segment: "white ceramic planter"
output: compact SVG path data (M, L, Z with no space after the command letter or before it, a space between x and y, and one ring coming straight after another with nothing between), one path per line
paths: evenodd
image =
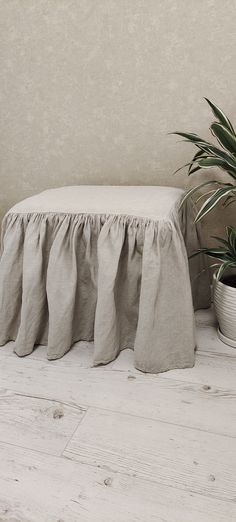
M227 285L220 281L217 281L214 274L213 281L213 297L216 314L217 319L219 324L218 334L221 340L225 343L231 346L236 348L236 288Z

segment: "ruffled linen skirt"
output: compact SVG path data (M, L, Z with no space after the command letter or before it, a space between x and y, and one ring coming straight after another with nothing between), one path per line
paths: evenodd
M202 271L204 267L202 258L194 258L189 266L187 253L199 247L198 231L193 223L194 209L190 205L179 213L179 204L183 194L183 190L166 187L97 187L79 186L49 190L23 201L11 209L5 217L2 226L2 251L0 265L0 346L15 339L15 351L20 357L30 354L37 344L47 345L47 359L59 359L70 349L74 342L81 340L94 341L94 365L105 364L115 359L121 350L128 348L134 349L135 367L143 371L156 373L175 368L193 367L195 342L193 303L195 308L209 306L210 292L209 280L206 271L197 279L197 273Z

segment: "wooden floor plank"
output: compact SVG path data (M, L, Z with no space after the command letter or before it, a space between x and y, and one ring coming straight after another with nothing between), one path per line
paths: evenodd
M58 365L57 362L38 361L27 358L23 359L1 356L0 361L0 374L2 386L9 386L14 391L29 396L62 401L74 406L85 407L92 406L134 415L192 427L199 429L236 437L236 389L222 388L201 384L161 378L154 375L137 374L123 371L105 372L100 368L86 370L67 363ZM14 407L12 414L14 418Z
M152 376L155 378L171 378L202 384L207 384L222 388L231 388L236 390L236 381L235 379L236 365L235 349L230 356L226 356L223 363L221 354L214 352L196 353L195 365L193 368L189 368L182 370L173 370ZM23 368L31 367L33 372L38 365L47 372L56 368L58 375L65 372L74 373L83 375L83 369L85 369L87 375L87 367L83 368L81 365L79 354L78 357L72 359L64 357L62 359L54 361L49 361L45 358L36 360L30 356L23 359L12 353L8 366L14 368L18 371ZM134 368L133 357L133 351L128 349L122 352L117 360L108 369L108 365L104 365L100 367L89 369L94 373L96 369L104 374L105 371L120 371L131 372L137 374L143 374ZM0 360L1 366L7 364L7 356L0 348Z
M194 367L181 370L172 370L159 374L159 378L181 380L187 382L224 388L229 388L236 391L236 381L235 377L236 373L236 358L233 353L233 357L226 356L224 357L220 354L208 352L197 352L196 354ZM119 359L116 360L112 367L112 371L122 371L126 372L129 371L136 374L142 373L134 369L133 360L133 350L124 350L120 355Z
M83 465L66 459L41 454L0 443L0 518L1 522L139 522L234 522L236 518L236 504L205 497L132 476L118 473L96 467Z
M60 455L85 413L86 409L79 406L75 407L65 404L60 401L57 402L33 397L29 397L2 389L0 389L0 441L9 443L31 449L41 450L52 455Z
M216 327L217 325L217 320L213 304L211 308L205 309L200 309L195 312L195 319L197 327L207 326L211 326Z
M90 409L83 422L75 432L64 453L67 457L92 466L100 466L105 469L109 468L115 472L127 473L130 477L134 474L139 477L157 483L183 490L209 496L213 498L235 501L236 440L217 435L171 425L147 419L143 419L122 414Z
M236 349L227 345L220 340L218 336L216 328L213 326L203 327L197 327L197 346L198 352L204 353L209 352L213 354L232 357L236 357Z
M46 361L46 347L38 347L31 356L21 359L13 354L14 343L0 348L0 432L0 461L0 522L81 522L177 522L236 522L235 474L236 400L236 352L218 340L211 312L206 315L200 311L197 317L199 349L194 369L176 370L159 375L148 375L133 369L133 351L125 350L116 361L104 367L92 368L93 345L88 343L77 343L65 357L58 361ZM64 448L67 458L60 456Z
M153 375L124 371L104 372L103 367L92 369L82 369L72 364L43 361L38 361L27 358L22 359L2 356L0 360L0 375L2 387L10 386L13 391L18 392L30 397L35 396L52 400L58 400L72 405L85 407L90 406L112 410L147 418L157 419L167 422L193 427L199 429L232 436L236 436L236 385L234 381L234 389L217 387L206 384L210 380L203 380L203 384L196 384L175 379L169 379Z
M209 353L196 353L195 366L192 368L186 370L172 370L162 374L162 378L178 379L183 381L201 383L204 385L226 388L236 390L236 381L235 377L236 373L236 357L222 357L221 355Z
M62 362L70 364L74 363L77 367L84 368L89 368L93 366L93 358L94 346L93 342L80 341L74 344L70 350L60 359L56 361L58 365ZM43 362L47 361L47 347L42 345L38 345L31 354L26 357L33 360L35 359L43 361ZM0 355L7 355L15 357L16 355L14 352L15 342L10 342L5 345L0 347ZM110 370L112 366L113 362L108 364L104 365L104 370Z

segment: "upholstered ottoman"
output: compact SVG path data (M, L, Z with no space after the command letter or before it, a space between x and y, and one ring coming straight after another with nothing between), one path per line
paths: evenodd
M151 186L75 186L49 190L27 199L14 206L5 216L2 227L2 252L0 264L0 345L15 339L15 351L20 356L30 354L36 344L47 344L47 355L50 360L62 357L77 340L94 340L94 365L107 363L115 359L121 350L128 348L134 349L135 366L145 372L160 372L175 368L191 367L194 363L194 350L195 346L193 302L196 308L209 306L209 282L206 273L196 280L197 273L203 270L202 259L194 258L189 270L187 252L199 247L198 232L193 222L194 209L190 206L179 212L179 205L184 191L176 188Z

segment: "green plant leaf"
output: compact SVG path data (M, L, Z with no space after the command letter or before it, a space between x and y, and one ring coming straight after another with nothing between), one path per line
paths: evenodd
M209 251L205 252L205 254L210 257L215 258L223 262L233 262L234 260L234 259L231 255L227 255L226 253L219 254ZM235 261L236 263L236 260Z
M235 134L234 129L229 119L228 118L221 109L211 102L209 99L205 98L205 99L211 108L216 118L232 133Z
M202 155L202 151L200 150L198 150L195 154L192 160L193 162L198 159L200 159L200 158Z
M192 165L196 161L202 157L203 158L210 155L210 157L214 156L217 158L222 158L227 163L220 166L230 174L230 175L236 179L236 160L233 155L220 149L212 144L205 141L204 140L198 141L195 135L194 139L190 138L184 141L191 143L200 149L197 154L192 158ZM192 169L190 165L188 174L190 174L190 168L192 173L196 171ZM185 133L177 133L182 135ZM195 170L199 170L198 168ZM193 135L188 135L191 136Z
M223 244L228 247L228 241L225 239L221 237L215 236L210 236L214 239L215 239Z
M235 254L234 250L226 239L216 236L212 236L212 238L217 240L219 242L223 244L226 248L227 249L229 249L233 256Z
M221 264L219 263L216 263L209 265L209 269L212 268L216 268L221 266Z
M174 175L179 172L179 171L192 164L192 162L189 162L180 167L176 170L173 172L173 176Z
M206 155L202 150L198 150L196 154L193 157L188 170L188 175L195 172L201 169L198 166L194 167L196 160L202 158L206 157Z
M203 254L210 255L213 257L217 257L217 255L222 255L227 253L227 249L223 248L224 247L214 248L207 248L203 247L205 248L200 248L190 255L189 258L195 257L196 255Z
M236 267L236 261L234 262L228 262L222 263L222 264L219 269L216 275L216 279L219 280L222 278L223 274L227 268L234 267Z
M214 156L214 157L223 159L229 166L236 170L236 158L230 153L226 152L215 146L211 144L207 144L207 145L199 143L199 146L201 146L201 150L205 151L208 155Z
M236 257L236 230L232 226L228 226L227 225L226 230L227 237L229 244L233 250Z
M196 223L201 219L216 206L219 201L223 198L223 205L226 206L236 201L236 135L233 127L230 121L220 108L213 104L207 97L206 100L218 121L213 123L210 128L213 135L217 140L221 147L215 145L201 138L198 134L190 132L180 132L178 131L171 133L182 137L185 141L194 145L199 149L194 155L191 162L179 168L176 172L188 166L188 175L192 175L201 169L212 168L220 168L233 178L234 183L223 183L216 180L208 181L190 189L186 192L182 200L180 207L181 208L187 200L203 187L207 186L215 187L215 190L210 190L205 194L200 195L197 201L200 201L203 197L205 200L197 214L195 221ZM233 253L231 245L229 251L229 256Z
M226 184L213 180L212 181L208 181L201 184L188 190L185 194L181 202L180 207L181 208L187 200L188 199L196 192L201 188L208 185L215 184L220 185L224 185Z
M227 166L224 160L218 158L212 157L206 157L208 158L201 159L198 161L198 165L202 168L221 167L223 167L222 168L226 166L227 169Z
M223 207L225 208L232 204L233 203L235 203L236 201L236 195L232 194L232 195L227 196L225 201L223 203Z
M227 150L234 154L236 154L236 138L234 134L233 134L221 124L219 123L213 123L210 128L212 133L217 139L220 144Z
M195 202L196 206L200 200L208 196L209 195L214 193L215 191L215 189L212 190L207 192L200 195Z
M193 143L197 141L204 142L197 134L193 133L188 133L176 131L171 133L169 134L171 134L180 136L187 139L187 141L191 141Z
M236 175L234 171L229 168L225 169L222 170L224 170L232 177L234 178L232 179L236 179Z
M196 162L198 164L200 168L210 168L215 167L223 169L226 172L234 179L236 179L236 168L234 169L233 169L222 159L211 156L210 156L203 158Z
M229 194L232 190L232 185L224 185L226 186L220 188L215 191L215 193L206 200L199 211L195 219L195 223L201 220L208 212L212 210L215 206L221 199Z
M224 262L229 261L231 262L234 258L230 255L228 254L228 250L226 250L222 248L215 248L217 249L209 248L203 248L199 249L190 255L189 258L190 259L200 254L204 254L208 256L219 260L220 261Z
M188 171L188 174L189 176L198 171L201 170L201 167L197 166Z
M235 235L236 235L236 229L233 227L229 225L227 226L226 227L226 234L229 239L232 234Z

